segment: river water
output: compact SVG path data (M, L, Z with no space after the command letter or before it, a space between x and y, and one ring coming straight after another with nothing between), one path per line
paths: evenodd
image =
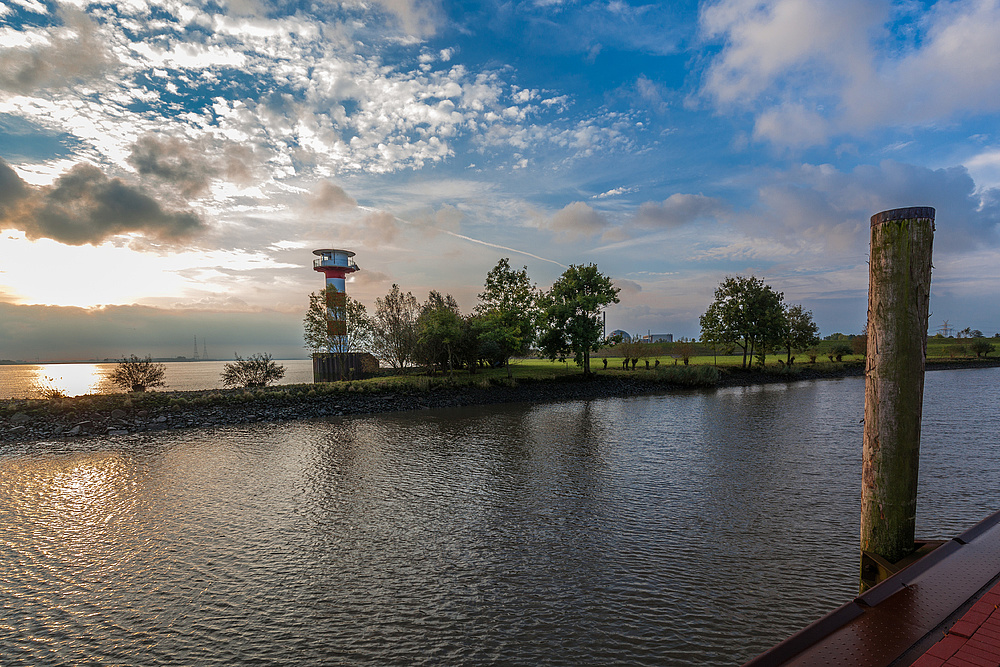
M109 377L117 364L107 363L13 364L0 366L0 399L15 398L42 398L46 392L57 391L67 396L122 391L110 382ZM221 376L227 361L184 361L163 363L165 385L151 390L180 391L215 389L222 388ZM277 364L285 368L285 374L277 384L290 384L311 383L313 379L312 359L299 360L275 360Z
M854 595L856 588L863 379L848 378L787 385L684 392L634 398L439 410L21 445L0 451L0 655L4 664L408 664L706 664L739 665ZM927 538L950 538L1000 507L997 399L1000 369L928 372L917 535Z

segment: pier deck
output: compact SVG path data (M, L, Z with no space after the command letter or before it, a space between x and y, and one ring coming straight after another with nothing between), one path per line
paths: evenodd
M915 665L920 667L959 666L1000 667L1000 511L939 547L930 554L817 621L748 663L747 667L787 665L855 665L867 667Z

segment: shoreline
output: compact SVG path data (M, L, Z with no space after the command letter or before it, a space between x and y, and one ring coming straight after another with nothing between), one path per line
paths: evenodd
M255 390L207 390L95 395L65 399L6 399L0 402L0 444L61 441L78 436L126 436L150 432L253 423L269 423L442 408L513 403L540 403L660 394L681 390L712 390L726 387L745 386L862 376L865 370L860 362L846 362L836 367L795 366L792 371L726 368L712 385L686 386L654 380L644 373L600 373L588 378L578 375L485 386L431 386L426 390L351 390L330 391L321 385L283 385ZM1000 367L1000 359L927 362L927 371Z

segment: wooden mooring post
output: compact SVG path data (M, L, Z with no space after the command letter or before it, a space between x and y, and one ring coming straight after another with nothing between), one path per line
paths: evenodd
M918 475L919 447L924 379L935 209L930 207L913 207L883 211L871 217L870 280L868 312L862 483L861 546L861 569L862 589L883 579L920 545L915 544L915 515Z

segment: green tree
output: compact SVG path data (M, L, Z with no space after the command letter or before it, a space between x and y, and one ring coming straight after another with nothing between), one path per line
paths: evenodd
M109 380L115 385L126 391L139 392L144 392L147 387L164 386L166 365L159 363L154 363L149 355L141 359L134 354L120 360L109 376Z
M585 265L571 265L554 284L542 300L542 332L539 342L541 349L551 359L564 359L572 353L577 364L583 367L584 374L590 374L590 352L599 350L603 325L600 312L610 303L618 303L619 288L615 287L610 278L600 273L595 264Z
M461 333L455 356L466 366L470 373L476 373L480 363L484 362L494 367L502 365L506 360L502 355L501 347L492 336L496 329L496 324L491 316L479 315L473 315L462 318Z
M488 317L494 327L485 333L498 348L510 375L509 360L511 356L526 355L535 339L537 323L539 318L538 291L529 279L526 265L519 272L511 269L508 258L502 258L487 275L483 293L479 294L480 302L476 309L477 314Z
M221 377L223 385L227 387L238 387L255 388L264 387L280 379L284 376L286 369L273 361L269 353L259 353L248 356L245 360L236 353L234 362L226 363Z
M806 349L819 342L818 328L812 318L812 312L804 310L801 305L786 305L784 309L781 336L781 343L786 352L786 364L792 364L792 352Z
M517 323L513 323L500 312L496 310L492 310L476 316L477 345L479 352L479 358L487 360L494 367L503 366L507 368L508 378L512 377L512 370L509 360L512 354L522 350L526 353L521 327Z
M747 277L735 276L726 278L715 291L715 299L700 319L703 341L724 345L736 345L743 350L743 368L747 366L748 358L753 359L755 355L763 361L768 350L780 343L782 336L783 310L782 306L783 294L776 292L761 280L753 276Z
M393 284L389 293L384 297L376 299L376 308L371 320L373 335L372 345L374 353L399 373L412 362L417 340L416 320L421 309L415 297L409 292L404 294L397 284Z
M457 352L462 341L463 330L462 319L457 303L450 294L442 296L439 292L432 290L429 294L428 299L422 307L416 321L416 330L417 336L416 355L419 360L432 370L435 365L450 372L454 369Z

